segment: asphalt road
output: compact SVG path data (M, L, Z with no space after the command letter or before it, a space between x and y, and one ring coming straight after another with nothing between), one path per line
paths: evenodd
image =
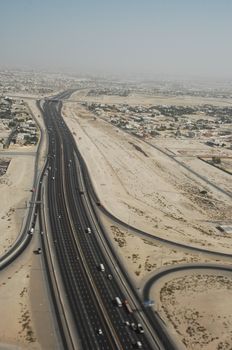
M128 297L127 292L121 286L115 272L117 266L113 266L103 250L98 238L100 225L96 225L97 219L95 211L88 208L91 202L90 196L98 205L98 200L93 192L91 182L84 162L73 139L60 114L61 105L58 98L54 98L53 101L46 101L44 107L53 123L48 127L51 141L50 167L51 181L50 187L55 186L51 204L57 202L56 214L60 228L60 237L66 231L72 232L69 250L77 246L76 254L78 262L82 264L83 270L78 276L79 300L82 296L83 315L85 313L83 320L87 320L88 326L81 332L93 333L93 342L91 346L102 348L103 344L99 341L99 335L96 339L96 331L97 327L101 328L106 339L112 343L105 343L106 348L113 348L113 346L124 349L134 348L132 344L139 340L143 344L143 348L163 348L158 341L157 345L149 343L144 335L137 334L129 327L124 325L123 321L138 323L138 318L134 315L128 315L124 308L117 308L112 302L116 295L122 300ZM165 327L152 310L148 310L144 313L155 331L162 340L165 349L171 349L175 347ZM144 298L149 298L148 288L154 281L154 277L145 285ZM60 245L60 251L70 238L67 234ZM92 322L91 317L93 313L98 313L100 320L96 318L96 323ZM101 262L105 267L106 271L102 272L97 268ZM88 295L90 291L94 292L95 301ZM84 232L87 227L91 228L92 234ZM114 280L108 280L106 276L110 273ZM116 257L116 261L122 272L123 268ZM109 216L107 208L99 207ZM176 269L164 272L166 273L176 272ZM55 237L57 247L59 242ZM69 251L68 256L74 254ZM78 326L79 315L76 321ZM58 191L58 197L54 194ZM198 264L196 268L202 268ZM84 283L80 284L82 278ZM195 250L202 250L194 247ZM76 262L75 257L72 263ZM93 306L88 310L89 305ZM67 270L63 273L67 275ZM104 235L103 231L99 233Z
M162 345L151 343L146 334L139 334L124 324L125 319L131 322L138 323L137 313L128 314L125 308L116 306L113 302L116 296L123 300L127 298L126 294L113 271L115 268L109 260L103 250L98 237L100 233L95 223L97 219L88 210L85 197L80 189L80 179L79 174L81 167L76 150L75 142L60 113L61 105L57 97L52 100L46 100L43 106L45 121L49 136L48 162L47 169L47 183L48 203L52 237L56 254L73 317L82 349L132 349L136 346L132 344L140 340L144 349L162 349ZM99 264L104 264L105 272L99 271ZM91 234L85 232L87 227L91 227ZM102 331L102 335L96 334L99 327ZM108 273L112 275L112 280L107 278ZM64 98L65 94L59 98Z

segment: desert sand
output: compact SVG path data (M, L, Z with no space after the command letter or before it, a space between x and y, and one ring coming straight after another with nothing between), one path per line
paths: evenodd
M229 264L231 260L214 255L209 255L171 246L175 242L219 252L231 254L231 235L219 232L216 227L220 223L230 222L232 209L231 199L205 181L196 176L156 149L96 117L79 104L79 100L113 103L148 104L152 103L181 104L211 103L217 105L227 105L228 101L207 99L173 98L166 99L159 96L143 96L133 95L125 98L108 96L98 97L86 97L86 91L81 91L71 97L70 101L64 103L63 111L64 119L72 132L89 170L93 184L102 204L114 215L130 225L150 233L154 238L146 239L101 215L108 234L139 292L148 278L161 268L177 264L200 263L204 262ZM230 277L216 271L198 273L194 278L190 272L183 275L171 275L154 286L154 299L160 301L155 306L167 325L174 330L187 349L229 349L231 342L232 323L230 318L231 310L229 296L231 285ZM20 264L16 263L2 273L0 295L2 321L0 327L1 346L26 349L56 348L56 342L50 316L46 290L43 283L38 283L42 278L40 260L31 251L39 245L38 237L33 242L31 249L20 257ZM0 223L1 232L0 247L2 253L13 243L20 229L30 195L33 178L34 149L27 149L24 156L17 156L18 149L14 149L14 154L6 156L11 160L7 173L0 178L1 193L5 200L0 203L1 218ZM226 191L231 189L231 176L195 158L199 154L207 154L209 148L198 142L192 141L188 143L177 140L159 140L156 145L168 151L189 167ZM27 98L29 106L41 124L41 118L33 100ZM43 145L40 161L41 167L45 158L46 145ZM163 244L157 241L156 237L165 238L169 243ZM173 293L167 293L168 286L172 287ZM212 308L214 298L218 307ZM192 309L188 312L187 308L191 301ZM219 333L224 335L222 339L218 339ZM214 320L212 325L207 319Z
M83 155L89 169L94 186L104 206L116 216L133 226L150 233L176 242L180 241L184 243L200 247L205 247L211 250L231 253L231 236L222 236L216 228L214 220L222 221L230 220L232 208L231 201L226 195L217 191L202 180L196 177L157 150L130 135L126 134L122 131L99 119L94 118L80 106L74 106L69 103L64 108L64 114L66 122L74 134L78 146ZM230 175L223 173L219 170L204 163L202 168L209 168L208 173L213 173L213 180L219 181L221 187L226 189L230 188ZM202 195L201 190L207 190L207 194ZM197 166L200 172L201 166Z
M43 268L40 257L41 256L33 254L33 250L38 248L40 244L39 237L39 231L36 226L34 237L30 245L25 251L13 264L1 271L0 290L0 310L1 314L0 323L0 349L18 350L25 349L33 349L37 350L58 348L56 334L51 316L52 314L48 300L48 294L42 270ZM9 159L10 163L6 173L0 177L0 189L1 193L0 210L0 254L2 255L12 244L19 234L30 203L31 194L30 190L33 188L34 168L36 150L36 146L10 146L10 148L1 152L0 157ZM28 102L29 107L39 123L43 126L42 119L34 101L30 99ZM45 159L46 144L45 142L41 150L39 165L39 172Z
M164 322L171 323L173 328L187 348L197 350L230 349L232 342L232 331L231 327L232 321L232 306L231 299L232 281L231 274L227 273L208 270L198 270L187 274L183 272L175 275L173 278L168 277L159 281L158 285L153 285L152 297L156 302L156 308Z
M216 252L231 254L231 235L219 232L216 226L223 223L231 223L232 199L225 193L231 191L231 176L197 159L198 155L214 154L210 148L200 142L193 140L189 141L162 139L156 141L150 140L195 172L207 180L198 177L158 150L100 119L84 108L78 101L96 101L102 103L167 104L188 104L211 103L215 105L226 105L229 101L215 101L208 99L178 99L138 98L138 96L131 96L123 98L116 96L87 97L86 92L82 91L72 96L71 101L64 104L63 112L64 118L75 138L78 146L85 160L95 189L103 206L114 215L130 225L153 235L154 239L146 239L132 230L128 230L102 215L102 219L116 250L127 269L139 293L147 280L159 269L177 264L202 263L230 264L230 259L215 255L210 255L174 246L170 243L175 242ZM192 272L188 271L182 276L171 274L164 280L160 281L159 286L154 286L153 293L155 300L159 300L159 311L155 303L155 309L184 345L189 349L229 349L232 344L231 338L232 326L230 316L231 304L227 287L231 285L230 277L222 275L216 270L205 273L201 271L194 280ZM173 283L180 284L173 295L166 293L167 286ZM159 243L155 237L165 238L170 244ZM190 303L192 307L186 319L185 311ZM222 191L217 190L212 184L218 185ZM213 308L214 297L218 304ZM232 151L226 151L230 156Z

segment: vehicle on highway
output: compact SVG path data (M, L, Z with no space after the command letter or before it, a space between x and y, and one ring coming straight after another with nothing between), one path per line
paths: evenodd
M98 267L99 270L103 272L105 271L105 268L103 264L101 263Z
M136 331L137 329L137 327L135 323L134 322L130 324L132 325L130 325L132 329L132 330Z
M123 304L125 308L128 313L132 313L133 311L128 301L129 300L125 300L124 299Z
M144 332L144 330L141 324L139 323L138 322L137 328L137 332L141 334L145 333Z
M91 232L91 230L88 226L85 230L85 232L90 234Z
M41 254L42 252L41 248L39 248L33 251L35 255L36 254Z
M33 226L28 232L29 235L33 235L34 231L34 230Z
M141 349L142 347L142 343L139 341L133 343L133 347L137 349Z
M117 296L114 300L115 305L119 306L117 307L122 307L122 303L120 298L118 297Z

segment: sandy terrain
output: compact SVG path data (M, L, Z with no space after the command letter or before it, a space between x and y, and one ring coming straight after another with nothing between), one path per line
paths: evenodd
M51 323L51 313L47 298L47 291L43 282L43 275L40 255L33 254L33 250L37 248L39 243L38 229L35 230L36 236L31 243L29 248L8 268L1 271L0 294L0 310L1 314L0 323L0 349L8 349L13 350L20 349L30 349L37 350L50 349L57 349L55 330L53 328L53 323Z
M232 174L232 157L228 158L222 158L221 156L220 161L220 163L218 164L214 164L213 166L217 167L217 168L225 170L225 172ZM206 161L210 163L212 160L212 158L202 157L204 158L200 158L204 161Z
M0 349L6 350L27 349L58 349L56 336L51 319L51 311L49 308L47 291L44 283L40 256L33 254L33 250L39 247L39 240L38 229L36 228L34 238L28 249L8 268L1 271L0 294L0 310L1 314L0 323ZM19 233L23 223L23 219L26 213L26 209L30 202L34 173L34 164L36 147L28 147L10 146L10 148L0 153L0 158L6 158L11 160L6 173L0 177L0 189L1 193L0 210L0 254L6 251L16 238ZM28 100L29 107L37 118L38 123L42 123L42 118L37 116L40 114L33 100ZM43 144L39 165L42 166L45 154L44 153L47 145Z
M11 160L8 168L6 174L0 177L0 189L1 193L0 210L0 225L1 229L0 244L0 254L7 250L14 241L19 233L21 228L26 209L28 207L31 194L30 190L32 189L34 164L34 149L32 149L32 154L26 154L25 156L19 155L20 156L14 155L10 157ZM1 159L4 157L4 151L0 155ZM8 152L14 151L13 149L9 149ZM26 152L30 151L27 147ZM9 155L7 157L9 160Z
M164 279L159 282L158 286L154 285L151 297L156 303L156 307L163 320L168 323L170 322L182 341L188 349L194 350L231 349L232 339L232 308L231 297L232 283L231 274L227 274L222 272L213 272L209 270L199 270L193 273L181 273L174 278L168 279Z
M95 188L104 206L116 216L126 222L150 233L174 241L181 242L218 251L231 252L232 237L223 237L216 228L213 219L222 220L227 220L231 219L232 204L229 198L210 187L202 180L198 179L186 170L154 148L113 127L109 124L92 116L80 106L67 103L64 109L65 118L77 141L78 146L83 154L89 168ZM229 187L229 176L221 175L219 170L215 169L216 179L222 186ZM201 190L207 190L207 194L202 194ZM204 163L205 167L213 168Z
M79 104L68 101L63 108L64 118L72 132L89 169L94 186L102 204L112 213L126 223L159 237L188 245L231 254L232 237L219 232L215 227L220 223L231 222L232 203L230 198L174 161L157 150L96 117ZM185 272L185 275L170 275L153 289L154 300L159 302L158 311L167 324L188 349L230 349L232 341L230 290L232 286L231 277L220 277L217 272L204 273L201 271L197 277L192 278L192 272ZM119 225L102 215L102 219L115 248L139 291L152 274L161 268L177 264L200 263L217 263L230 264L230 259L209 255L175 247L170 244L163 244L153 239L145 239ZM230 176L196 158L199 155L214 155L215 151L196 140L178 140L158 139L156 144L166 152L191 169L226 191L231 191L231 180ZM129 102L128 98L104 96L94 99L99 102L118 103ZM157 100L152 102L148 99L133 99L130 95L130 104L165 103ZM88 101L84 91L71 98ZM173 104L187 104L186 100L174 100ZM168 285L174 284L173 293L168 295ZM225 156L231 155L231 151L223 150ZM200 103L199 99L191 102L193 104ZM227 104L218 100L215 104ZM172 102L166 100L166 105Z
M226 149L222 148L218 149L217 147L216 149L208 146L201 141L200 141L196 139L179 139L157 138L154 140L154 144L160 147L161 147L166 151L175 156L191 157L194 156L204 157L207 155L211 156L211 157L215 155L226 156L230 156L232 155L231 150ZM152 142L152 138L148 141Z
M124 97L115 95L115 96L102 95L98 96L86 96L87 89L85 90L77 91L72 95L71 100L74 101L81 101L83 100L89 102L96 102L114 104L123 104L138 105L136 104L145 105L156 105L160 104L173 105L187 105L191 106L194 105L207 104L211 104L217 106L231 106L231 101L226 99L207 98L194 96L173 96L151 95L132 93L128 96Z
M223 262L224 265L231 264L231 258L222 258L218 256L206 255L201 253L190 251L186 249L182 249L171 245L162 243L148 238L144 238L135 233L124 228L118 224L114 224L108 219L103 217L102 219L114 243L115 248L122 260L124 265L130 272L130 276L133 280L137 288L141 288L144 284L153 274L157 270L162 268L180 264L197 263L214 263Z
M63 111L65 120L70 128L83 155L89 169L93 183L102 204L113 214L129 224L156 236L165 238L171 241L231 254L232 237L219 232L216 228L217 222L230 222L232 207L230 199L200 179L154 148L96 118L77 103L66 102ZM220 276L202 272L196 279L187 274L160 282L159 288L154 291L154 298L162 303L163 308L159 310L167 322L173 326L188 349L227 349L226 342L231 345L231 321L230 316L232 309L224 307L230 303L228 297L232 283L227 276ZM41 264L37 256L30 252L20 259L20 264L15 264L2 273L0 293L2 322L0 324L0 338L2 343L27 349L55 349L53 330L50 321L46 297L40 274ZM144 239L103 217L109 234L134 281L139 289L153 272L162 267L180 263L201 262L221 262L228 264L229 260L178 249L170 245L165 245L153 240ZM0 190L4 199L0 204L0 255L14 241L20 229L32 186L34 158L26 147L24 156L13 155L6 174L0 177ZM209 148L202 144L193 142L189 144L174 140L159 140L159 145L182 161L192 169L199 172L226 190L230 190L230 176L196 159L196 152L208 153ZM96 101L116 103L147 104L165 103L160 96L149 97L133 95L125 98L114 96L96 97ZM170 98L165 104L190 104L190 98ZM32 100L28 98L27 102L35 115L39 114ZM88 100L83 91L71 97ZM210 103L208 99L203 102L191 98L192 103ZM213 100L215 104L226 105L226 102ZM169 283L172 287L173 293L167 294ZM40 166L43 162L45 146L42 152ZM219 329L224 338L218 340ZM208 318L214 320L210 329ZM32 246L37 247L39 243L36 239ZM216 298L217 308L211 307ZM8 151L22 152L22 148ZM188 306L191 301L191 309L188 315ZM45 318L48 326L44 328ZM192 290L197 286L195 294ZM222 295L221 301L217 295ZM93 97L88 98L93 101Z

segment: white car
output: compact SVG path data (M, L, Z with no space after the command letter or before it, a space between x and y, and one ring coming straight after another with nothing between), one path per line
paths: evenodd
M139 323L138 322L137 328L137 332L141 334L145 333L144 332L144 330L141 324Z

